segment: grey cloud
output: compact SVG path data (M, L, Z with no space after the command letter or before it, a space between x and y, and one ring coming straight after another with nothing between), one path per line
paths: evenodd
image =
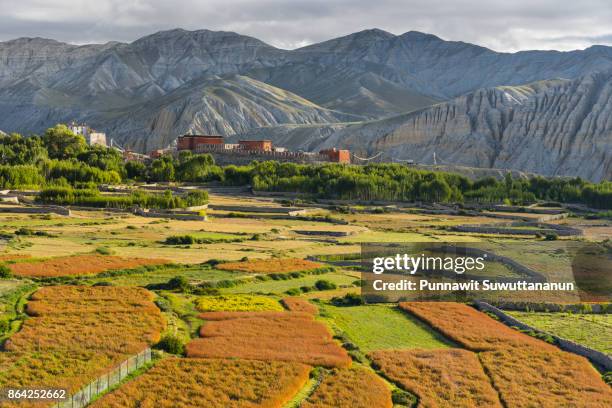
M514 51L522 49L562 49L584 48L594 44L612 44L609 23L612 19L612 4L607 0L585 0L578 2L551 0L478 1L474 0L213 0L160 1L100 0L95 1L77 0L0 0L0 41L22 36L38 36L76 43L102 42L113 40L128 42L156 31L173 28L227 30L253 36L279 47L290 48L324 40L368 28L380 28L396 34L416 30L435 34L445 39L471 42L501 51Z

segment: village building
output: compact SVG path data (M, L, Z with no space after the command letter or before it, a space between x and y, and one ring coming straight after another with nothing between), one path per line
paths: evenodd
M195 153L211 153L219 163L229 164L236 163L247 163L253 160L276 160L285 162L308 163L325 162L350 163L350 150L332 148L323 150L318 153L314 152L291 151L283 147L274 146L272 141L267 139L247 140L241 140L237 143L226 143L223 136L215 135L198 135L187 134L178 137L176 147L177 151L191 151ZM157 156L153 151L151 157Z
M240 149L250 151L259 151L272 152L272 140L242 140L238 143Z
M325 149L320 151L320 154L324 155L328 157L330 162L343 163L350 163L350 151L348 150L332 148L333 149Z
M86 124L80 124L75 121L71 121L67 127L76 135L80 135L84 137L88 145L98 145L106 147L107 145L107 138L105 133L97 131L91 128Z

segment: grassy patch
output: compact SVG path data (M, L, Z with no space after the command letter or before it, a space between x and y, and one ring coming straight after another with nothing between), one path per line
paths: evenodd
M518 312L507 312L512 316L533 327L592 348L607 354L612 354L612 344L609 340L612 339L612 315L606 314L580 314L558 313Z
M450 347L450 342L418 320L392 306L380 305L372 305L348 307L337 307L326 304L320 306L321 314L325 316L328 321L344 332L364 352L383 349L422 348L426 349Z
M311 287L319 280L323 279L328 280L338 286L351 286L356 277L340 273L328 273L323 275L308 275L301 278L286 280L253 280L238 286L224 290L224 292L231 293L268 293L281 294L293 288L307 287Z
M177 276L181 276L194 283L210 282L214 282L222 280L228 280L240 278L241 274L237 273L219 270L198 264L193 265L174 265L147 270L126 275L111 276L102 278L98 276L90 279L95 282L111 282L114 284L124 286L145 286L151 284L159 284L167 282L168 280Z

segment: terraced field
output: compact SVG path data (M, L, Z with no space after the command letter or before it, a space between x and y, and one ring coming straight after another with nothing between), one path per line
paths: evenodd
M72 393L146 346L154 347L153 360L111 391L97 397L92 407L333 408L397 408L550 407L607 408L612 393L590 361L510 328L467 305L452 302L354 305L357 298L344 295L359 293L360 275L351 265L334 266L305 259L310 256L360 253L360 242L481 242L556 279L568 262L567 238L553 242L518 236L507 237L452 232L454 225L505 223L490 212L479 216L413 213L406 210L377 210L364 206L341 211L332 207L312 212L318 219L263 219L254 212L245 217L213 210L209 221L180 221L98 211L74 211L71 217L51 215L0 214L0 230L6 242L0 261L14 276L0 280L0 386L47 386L67 388ZM609 315L581 315L515 312L515 316L529 324L610 354ZM221 205L282 206L269 200L215 196ZM347 236L297 234L294 230L348 232ZM195 237L190 244L170 243L168 237ZM512 254L515 242L530 242L528 250ZM0 408L30 407L0 401Z

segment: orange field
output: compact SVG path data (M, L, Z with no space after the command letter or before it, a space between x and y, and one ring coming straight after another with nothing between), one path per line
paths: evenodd
M150 370L92 404L91 408L182 408L192 407L231 408L280 408L299 391L308 379L310 367L297 363L266 361L232 360L211 360L168 358L159 362Z
M435 328L449 338L474 351L494 350L500 347L513 347L520 348L529 344L545 348L554 348L553 346L517 331L464 304L449 302L401 302L398 307L415 315Z
M103 287L99 286L66 285L64 286L52 286L42 287L31 295L31 300L66 300L77 301L85 299L88 300L145 300L152 301L154 297L153 293L143 288L135 287L107 286Z
M599 374L585 358L558 350L527 346L521 349L502 349L481 353L480 358L483 365L491 377L506 407L511 408L534 407L550 408L563 407L578 407L601 408L609 407L612 400L612 391L608 385L604 383Z
M376 351L370 354L373 361L386 376L402 385L405 389L415 394L419 399L419 406L435 408L464 408L483 407L501 408L502 406L496 393L482 367L475 353L463 349L417 350L392 350Z
M132 313L136 312L140 313L157 312L160 310L150 300L140 299L131 300L123 299L86 299L72 300L66 302L60 299L56 300L33 300L28 303L26 309L27 313L32 316L39 316L53 314L68 314L75 313L79 314L90 313L117 313L130 311L128 312Z
M313 270L324 266L322 264L302 259L292 258L286 258L282 259L275 258L271 259L261 259L238 262L224 263L217 265L217 268L222 270L237 271L248 273L259 274L284 273Z
M441 303L409 302L400 304L401 308L414 314L450 338L474 351L480 351L479 356L482 365L498 391L504 405L509 408L538 407L587 407L592 408L607 407L612 399L612 392L609 386L604 383L599 374L586 358L564 352L554 346L519 332L464 304L452 303ZM418 394L418 382L412 384L407 381L406 386L414 387L414 392ZM435 371L449 373L455 371L436 367ZM435 355L421 363L431 365Z
M346 352L333 341L308 338L272 338L262 334L262 338L252 337L240 337L238 333L235 337L219 337L194 339L186 347L188 357L215 358L239 358L272 361L290 361L325 367L348 367L351 361Z
M148 345L158 341L165 324L160 312L151 301L152 294L139 288L52 286L38 290L33 296L39 316L26 319L20 330L9 338L5 344L6 352L0 352L0 388L10 386L38 386L68 388L72 393L90 381L110 370L133 354L140 352ZM114 297L116 304L111 303ZM54 307L60 312L53 311Z
M200 330L200 336L204 338L209 337L231 337L238 333L243 337L257 337L264 333L272 335L277 338L294 337L296 332L302 337L312 337L320 339L327 339L331 338L329 331L324 325L311 319L306 319L286 317L254 317L252 318L243 318L211 321L202 326Z
M30 258L30 254L0 254L0 262L17 260L20 259Z
M159 310L150 299L152 295L147 291L141 288L50 286L37 291L32 297L36 299L28 303L26 310L37 317L26 319L20 331L14 334L5 344L6 349L12 351L33 351L55 349L73 350L76 346L89 351L94 350L131 354L139 352L149 344L157 342L164 327L164 321ZM75 295L79 293L83 294L80 298Z
M138 312L128 313L86 313L79 315L52 315L30 318L25 321L20 331L14 334L5 344L5 348L10 351L73 350L75 347L90 351L106 351L117 353L135 354L143 350L148 345L159 341L159 335L164 326L162 317L158 314Z
M384 381L372 372L362 368L355 368L337 370L330 374L325 376L323 380L312 395L307 398L300 406L302 408L334 408L339 407L362 408L390 408L393 406L391 398L391 393Z
M242 358L260 360L292 361L328 367L348 367L351 361L346 351L335 342L324 324L314 321L313 316L304 313L282 312L254 312L250 318L247 312L218 312L212 316L220 316L224 318L207 322L201 329L201 338L192 340L186 347L188 357L219 358ZM204 319L209 314L203 314ZM234 313L237 318L231 318Z
M0 352L0 387L29 387L62 388L66 389L71 393L75 392L92 379L108 371L108 369L119 364L127 357L123 354L103 353L83 350L78 348L69 353L62 351L26 352ZM0 401L0 407L22 408L31 406L40 407L41 404L8 403Z
M289 311L294 312L303 312L315 315L318 314L318 308L307 300L303 298L297 297L290 297L282 299L282 303Z
M25 261L9 265L12 272L17 276L30 277L50 277L97 274L108 270L131 269L146 265L155 265L169 263L169 261L162 259L126 258L114 256L108 256L92 254L86 254L84 255L65 256L33 261Z

